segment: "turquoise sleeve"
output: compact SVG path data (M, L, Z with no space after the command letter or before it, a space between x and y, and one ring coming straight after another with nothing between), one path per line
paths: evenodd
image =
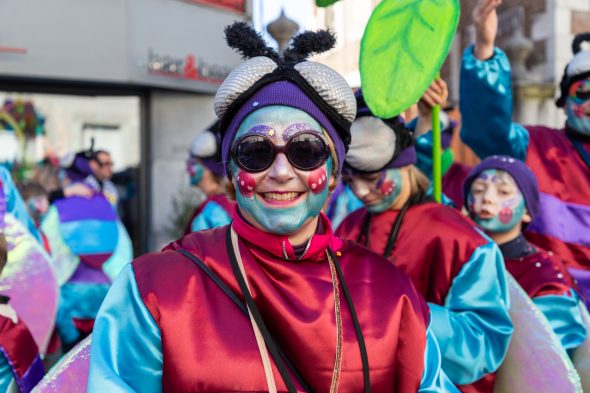
M162 376L163 358L161 346L161 338L159 328L144 304L139 292L131 264L127 264L110 289L101 307L94 326L91 353L88 386L88 393L104 393L133 392L158 393L162 391Z
M191 225L191 231L193 232L210 229L221 226L227 225L231 222L231 218L223 208L218 204L210 200L206 205L201 212L201 213L194 218Z
M439 347L434 335L429 326L427 330L426 350L424 357L424 370L419 390L417 391L420 393L460 392L441 369L441 359Z
M580 299L575 291L571 290L569 295L549 295L536 297L532 299L535 304L547 318L553 330L566 350L570 350L580 346L585 339L587 334L585 326L583 322L579 306Z
M40 233L29 213L24 202L13 181L9 171L0 165L0 180L3 185L6 198L6 205L7 211L24 224L24 225L35 238L42 244L42 241Z
M508 312L509 306L509 296L507 288L506 273L501 253L495 243L490 242L477 248L454 279L443 306L429 303L432 321L431 327L439 344L442 356L442 368L451 380L459 386L477 381L487 374L496 371L505 357L513 330L513 326Z
M109 278L112 282L116 278L125 266L133 260L133 248L131 240L125 227L121 221L117 221L118 239L116 247L112 254L102 267L103 271Z
M473 54L473 46L466 48L463 58L460 77L460 107L462 119L461 134L462 140L482 159L491 155L508 155L525 161L529 140L528 132L523 126L512 122L512 88L510 64L506 55L499 48L495 48L493 58L484 61L477 59Z
M0 393L7 393L13 379L12 369L8 363L4 355L0 353Z

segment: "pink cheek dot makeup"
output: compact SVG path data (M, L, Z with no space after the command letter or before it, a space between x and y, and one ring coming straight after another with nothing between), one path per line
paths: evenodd
M239 191L241 195L247 198L252 198L254 195L255 181L252 175L248 173L243 171L239 171L236 179Z
M503 208L499 213L499 221L504 224L506 224L510 222L513 216L513 210L510 208Z
M317 194L321 193L325 189L327 182L327 175L325 169L321 168L315 170L309 175L308 180L308 185L312 192L312 193Z
M381 186L380 190L383 195L388 196L392 194L395 188L395 183L392 181L388 179L386 180L385 180Z

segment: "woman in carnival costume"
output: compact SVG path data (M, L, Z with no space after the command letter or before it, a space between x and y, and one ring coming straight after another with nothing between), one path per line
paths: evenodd
M88 180L94 176L90 164L93 156L92 151L83 151L76 154L66 170L66 175L71 187L76 184L91 191L89 196L76 194L56 200L49 209L42 222L41 228L47 238L52 255L53 267L60 289L60 296L57 320L57 330L66 351L91 332L96 314L112 282L124 266L132 260L132 245L128 233L118 217L115 209L106 195L95 188Z
M529 243L522 234L523 227L530 223L537 216L539 207L539 194L537 182L533 173L523 162L507 156L490 156L474 168L466 179L464 186L464 204L472 219L500 246L507 269L532 299L535 304L544 314L564 348L570 352L582 344L587 334L579 308L580 298L577 293L572 279L561 260L555 255Z
M226 183L224 167L219 149L218 130L218 121L207 129L203 131L195 138L189 151L189 158L187 162L187 168L191 186L197 187L205 194L206 198L194 211L185 229L185 234L230 224L235 208L235 203L227 199L225 192Z
M524 126L512 122L512 91L509 61L505 54L494 45L497 28L497 9L502 0L479 0L473 15L476 32L476 41L474 46L467 48L464 54L461 75L460 107L462 114L462 124L461 137L482 159L491 155L507 155L525 162L534 171L539 183L540 197L538 215L525 231L526 238L561 257L576 280L586 300L590 298L590 182L590 51L581 50L581 43L590 40L590 34L583 34L576 37L572 44L574 56L566 68L560 85L561 95L557 102L557 106L564 109L567 116L565 127L561 130L540 126Z
M98 316L93 337L88 388L90 392L143 391L277 391L405 392L454 390L440 370L436 342L429 332L429 311L406 276L377 255L353 243L342 241L332 234L331 224L321 210L340 172L350 135L348 130L355 115L355 99L345 80L328 66L305 60L310 53L320 53L333 47L335 40L328 32L299 34L281 57L264 43L260 36L245 23L236 23L225 30L228 44L249 59L230 74L216 93L215 110L221 121L222 155L238 204L232 225L189 234L160 252L139 258L124 270L108 294Z
M357 242L386 257L409 276L430 307L432 320L431 327L441 348L443 372L465 392L493 392L493 373L503 361L512 333L512 326L508 313L508 300L505 272L500 253L495 243L478 233L456 209L429 201L426 194L429 184L424 175L413 165L417 161L411 133L396 119L382 119L374 117L359 93L357 103L357 117L351 127L352 141L346 159L343 178L365 205L345 219L336 232L337 236Z

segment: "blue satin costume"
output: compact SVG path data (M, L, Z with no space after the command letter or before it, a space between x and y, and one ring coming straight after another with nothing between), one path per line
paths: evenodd
M590 262L586 256L590 254L590 229L589 182L583 180L590 169L585 168L564 132L543 127L525 127L512 121L512 89L510 64L506 54L495 47L493 57L485 61L478 60L473 54L473 47L468 47L464 53L461 72L460 106L462 115L461 139L482 158L492 155L508 155L526 162L536 175L539 182L540 194L539 216L526 229L525 236L533 243L555 254L565 261L567 267L577 280L581 292L589 301L590 283L588 269ZM571 297L566 298L552 296L536 302L546 312L553 308L557 310L572 301ZM551 319L560 325L563 318L553 315Z
M42 244L41 236L33 220L29 214L26 206L16 187L8 170L0 165L0 182L3 186L7 204L7 212L12 214L16 218L23 223L30 233Z

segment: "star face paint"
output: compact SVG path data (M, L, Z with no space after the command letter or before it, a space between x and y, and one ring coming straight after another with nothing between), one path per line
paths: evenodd
M189 159L187 162L187 171L189 175L189 181L191 186L198 186L198 185L204 177L205 167L195 159Z
M362 201L368 211L372 213L380 213L390 209L400 195L402 190L402 180L401 169L395 168L371 174L356 174L343 177L345 182L349 185L354 194Z
M473 182L468 197L468 201L467 205L469 213L473 220L487 232L494 233L502 233L507 232L513 229L521 222L526 212L525 200L515 181L510 174L503 170L490 169L483 171Z
M590 136L590 79L584 79L573 83L570 87L568 97L566 98L565 107L567 115L567 122L570 127L579 132Z
M251 173L237 167L233 159L230 165L233 181L237 191L236 198L240 210L255 221L255 225L260 227L267 232L286 235L295 233L306 223L318 216L328 196L330 176L332 172L333 162L332 156L320 167L312 171L298 170L291 165L284 154L279 153L269 168L261 172ZM302 131L325 134L317 121L303 111L288 106L268 106L260 109L250 114L240 125L233 142L247 134L264 135L270 138L275 145L281 146L294 135Z

